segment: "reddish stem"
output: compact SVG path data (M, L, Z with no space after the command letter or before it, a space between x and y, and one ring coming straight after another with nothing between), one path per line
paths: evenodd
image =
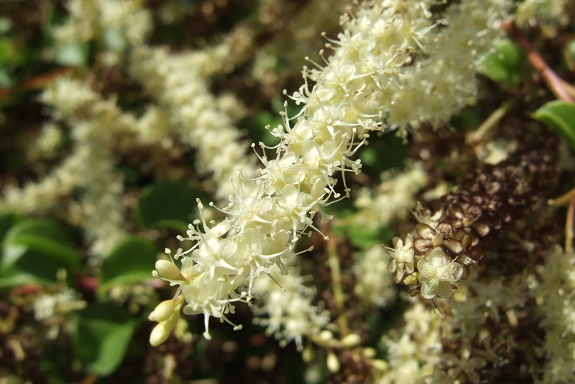
M30 89L41 88L58 78L67 74L74 70L71 68L61 68L56 70L36 76L22 83L12 87L3 89L0 89L0 100L7 97L16 92Z
M565 252L569 253L573 252L573 248L574 228L573 229L575 214L575 197L570 202L568 209L566 221L565 232Z
M571 102L575 101L564 87L562 79L550 68L542 57L533 48L523 33L511 23L504 23L503 28L514 41L527 53L527 57L532 66L540 73L550 89L557 98L564 101Z

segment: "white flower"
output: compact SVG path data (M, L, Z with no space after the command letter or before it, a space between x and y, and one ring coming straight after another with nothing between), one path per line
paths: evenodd
M254 309L255 315L260 316L253 321L266 327L266 333L272 334L279 340L281 345L285 345L293 339L298 349L303 350L303 336L319 334L329 322L329 316L328 312L314 305L315 290L305 285L305 279L299 273L298 269L292 269L288 275L282 275L278 268L272 267L270 276L260 276L254 283L254 293L262 300Z
M388 264L387 271L390 273L395 273L396 281L401 281L405 274L411 274L414 270L414 259L413 238L409 233L406 237L405 242L399 237L392 238L393 248L384 247L386 252L391 258L391 262Z
M353 268L357 283L355 287L355 293L364 303L381 307L388 305L396 295L395 287L391 276L386 271L391 260L386 251L379 246L374 246L368 250Z
M463 267L455 261L452 261L444 252L441 247L436 247L425 257L417 262L417 266L419 273L418 279L421 285L421 293L424 298L431 299L437 296L444 298L449 298L452 293L452 285L460 279L463 274Z

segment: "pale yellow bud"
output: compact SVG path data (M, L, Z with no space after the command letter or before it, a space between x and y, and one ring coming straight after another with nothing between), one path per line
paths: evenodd
M413 285L417 284L418 280L417 279L417 273L413 273L409 275L403 280L403 283L406 285Z
M176 305L174 300L165 300L158 304L148 317L149 320L152 321L160 322L168 320L173 314Z
M366 347L368 348L364 348L363 353L364 356L369 359L373 359L376 355L376 353L377 353L375 349L370 347Z
M323 330L319 335L319 337L322 341L327 342L332 340L333 338L333 333L328 330Z
M341 341L343 346L348 348L352 348L360 344L361 340L360 336L358 334L352 333L347 335Z
M166 260L158 260L155 264L155 268L160 277L170 280L185 280L181 273L179 269L177 268L173 262Z
M371 361L372 364L375 369L381 372L386 372L388 369L388 364L386 361L377 359L375 359Z
M307 345L302 354L303 361L307 363L309 363L313 360L314 354L314 353L313 349L311 345Z
M154 328L150 334L149 342L154 347L158 346L166 341L170 334L173 328L171 322L165 322L165 321L157 324Z
M329 352L327 356L327 367L329 371L333 373L337 373L340 369L340 365L339 361L337 357L333 352L334 351L329 351Z

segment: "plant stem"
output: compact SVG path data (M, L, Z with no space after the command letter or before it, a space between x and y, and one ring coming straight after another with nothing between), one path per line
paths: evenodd
M573 247L574 229L573 227L575 215L575 197L571 199L568 209L565 228L565 251L568 253L573 252Z
M337 313L337 321L340 331L342 337L350 333L345 314L345 306L344 308L345 297L342 286L342 278L337 249L337 241L334 236L331 235L327 243L328 265L330 268L331 277L333 288L334 297Z
M547 84L549 88L558 99L569 102L574 102L573 98L565 88L564 83L560 77L550 68L542 57L533 48L525 36L520 30L516 28L510 23L505 23L503 27L511 38L524 49L527 54L527 57L532 66L540 73Z
M571 202L575 197L575 187L568 192L561 196L555 199L550 200L547 202L551 205L558 206L570 204Z
M469 133L466 138L466 143L474 143L479 141L490 129L494 127L501 118L509 111L511 104L510 102L505 102L486 119L478 129Z

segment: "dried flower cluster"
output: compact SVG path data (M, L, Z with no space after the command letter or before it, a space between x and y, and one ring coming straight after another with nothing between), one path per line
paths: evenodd
M442 196L435 205L441 208L432 212L419 205L414 214L417 220L414 233L406 235L405 239L395 238L393 242L393 248L385 248L392 259L388 271L395 274L396 280L412 287L412 294L420 293L424 298L431 299L435 297L450 298L453 288L459 280L468 276L470 268L483 258L485 251L497 243L497 231L502 229L504 225L521 216L523 210L543 200L541 193L554 169L555 157L547 144L536 149L523 152L519 150L509 159L494 166L486 165L472 173L464 180L455 193Z

